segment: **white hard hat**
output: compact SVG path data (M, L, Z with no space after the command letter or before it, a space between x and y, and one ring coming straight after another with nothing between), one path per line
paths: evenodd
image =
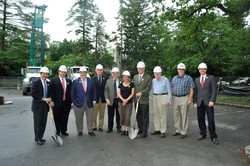
M141 61L137 63L137 68L145 68L146 67L144 62L142 61Z
M111 70L112 74L114 72L119 72L119 69L117 67L113 67L112 72Z
M45 66L40 69L40 73L49 73L49 69Z
M177 67L177 69L184 69L185 71L186 67L185 64L181 63L179 63Z
M87 72L87 70L85 66L84 66L80 67L79 73L80 72Z
M130 78L130 72L127 70L126 70L121 74L124 76L129 76Z
M100 64L98 64L95 69L97 70L98 69L103 69L103 66Z
M200 63L198 67L198 69L205 68L203 69L207 69L207 65L204 63Z
M156 66L156 68L155 66L153 72L160 73L162 72L162 70L160 66Z
M59 67L59 71L66 72L67 72L67 67L64 65L62 65Z

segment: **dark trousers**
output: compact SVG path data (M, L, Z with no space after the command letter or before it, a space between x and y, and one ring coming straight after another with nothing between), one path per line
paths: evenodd
M139 105L136 118L138 123L138 127L140 131L144 134L147 134L149 126L149 104L139 104Z
M120 117L118 107L118 99L115 99L112 106L108 105L108 129L113 129L114 119L114 115L116 115L116 123L117 127L115 128L119 129L121 128L120 123Z
M210 135L211 140L213 138L217 138L217 135L215 131L214 113L214 107L210 107L207 105L205 105L203 101L202 101L201 105L197 107L198 125L199 123L200 135L201 135L205 137L206 137L206 129L207 131L205 120L205 114L207 114L208 122L208 127Z
M46 126L47 121L47 117L48 113L47 111L33 111L33 115L34 127L35 139L36 141L43 138Z
M54 119L57 131L57 134L60 134L62 132L66 132L67 130L68 119L71 107L71 105L67 105L64 103L60 105L56 105L53 107L53 111Z

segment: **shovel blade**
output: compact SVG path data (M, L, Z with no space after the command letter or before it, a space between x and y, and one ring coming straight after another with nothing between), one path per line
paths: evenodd
M138 133L139 130L134 128L130 128L129 131L129 135L130 139L135 139L137 137Z
M60 146L64 145L63 144L63 141L61 137L57 135L56 136L52 136L53 140Z

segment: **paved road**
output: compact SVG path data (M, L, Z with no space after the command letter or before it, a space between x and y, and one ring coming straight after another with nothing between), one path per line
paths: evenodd
M77 136L73 111L70 113L69 128L69 137L63 137L64 143L64 147L57 147L51 138L53 132L50 119L48 121L45 135L46 143L42 146L37 145L34 141L33 130L33 123L32 114L30 110L31 100L31 96L22 96L20 91L12 90L0 90L0 95L4 95L6 100L13 100L13 105L0 105L0 166L55 166L53 165L67 166L71 165L78 166L99 166L118 166L122 165L135 166L143 165L148 166L209 166L213 165L220 166L236 166L243 165L239 150L250 143L250 110L221 106L216 106L216 115L215 115L217 131L220 143L219 145L213 145L209 139L197 142L198 130L196 113L194 109L190 109L189 120L189 133L187 138L183 140L170 134L174 131L173 124L173 115L170 108L168 112L168 120L167 137L162 139L157 136L150 136L145 139L139 138L132 140L115 132L108 134L105 132L96 132L96 137L90 137L86 132L86 124L84 135L81 137ZM152 111L150 117L150 131L153 131ZM107 120L104 125L107 126Z

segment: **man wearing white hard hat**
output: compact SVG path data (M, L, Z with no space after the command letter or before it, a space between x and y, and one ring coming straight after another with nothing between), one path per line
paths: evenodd
M108 78L107 77L103 75L103 66L100 64L99 63L96 67L95 72L96 70L96 77L95 75L92 79L94 82L97 92L97 103L94 108L93 119L93 130L97 130L97 128L98 126L98 130L101 132L103 131L104 119L106 105L106 101L104 93L105 85Z
M54 119L56 127L57 133L59 135L61 134L65 136L68 136L67 129L68 119L71 107L71 103L70 93L72 82L72 81L66 78L67 72L67 68L65 65L61 65L58 70L58 72L59 76L51 80L50 85L51 89L50 94L50 96L52 100L51 105L53 109Z
M174 76L172 80L171 85L173 89L173 108L174 112L175 132L171 135L176 136L181 136L181 138L185 138L187 134L188 124L188 111L189 107L192 103L195 85L193 80L191 76L185 74L186 67L185 64L182 63L178 64L177 69L178 75Z
M97 99L97 95L95 86L93 80L87 77L87 70L85 66L84 66L80 68L80 76L79 78L74 80L72 84L71 91L71 99L73 104L74 112L76 120L76 125L78 133L78 136L82 136L83 128L83 119L84 113L85 111L87 122L87 126L88 134L91 136L95 136L95 132L94 134L92 127L93 119L93 107L95 106Z
M206 74L207 70L207 65L204 63L200 63L198 67L199 72L201 76L195 79L195 88L196 86L194 97L194 107L198 109L197 110L198 121L200 132L200 136L196 139L201 140L202 140L206 138L207 126L206 128L205 118L205 114L207 114L208 122L208 127L210 135L211 142L217 145L219 143L217 139L217 135L215 131L214 110L214 106L216 99L217 89L215 80L213 76Z
M155 77L152 81L153 102L154 118L154 125L155 131L150 134L153 135L160 135L160 138L164 138L166 136L167 120L167 105L168 107L171 103L172 98L171 91L170 83L167 77L162 76L162 70L160 66L156 66L153 71Z
M139 134L143 134L140 136L143 138L147 137L148 130L149 126L149 93L151 89L152 80L151 76L145 73L146 66L144 62L142 61L141 61L137 63L137 68L138 74L133 77L133 82L135 85L135 94L134 101L136 104L138 98L140 97L138 110L137 115L137 119L139 131Z
M49 92L50 88L49 87L49 83L47 80L47 79L49 75L49 69L46 67L42 67L40 70L40 79L38 79L32 82L32 86L31 95L33 97L32 104L32 108L34 124L35 141L36 141L38 145L42 145L44 144L46 140L44 139L43 138L46 126L47 121L47 117L49 109L49 107L48 103L52 102L51 101L51 98L49 98Z
M108 111L108 128L106 132L109 133L113 131L114 121L114 117L116 114L116 124L117 132L119 133L121 130L120 121L120 117L118 109L118 96L117 92L118 90L118 86L120 82L119 76L120 72L118 68L116 67L114 67L111 72L112 74L112 78L108 79L105 86L105 97L107 105Z
M121 121L122 130L121 134L127 136L128 136L128 130L130 126L130 120L132 113L133 103L134 91L135 87L133 82L131 82L130 77L130 72L126 70L122 73L123 81L119 84L118 88L119 106L120 119Z

